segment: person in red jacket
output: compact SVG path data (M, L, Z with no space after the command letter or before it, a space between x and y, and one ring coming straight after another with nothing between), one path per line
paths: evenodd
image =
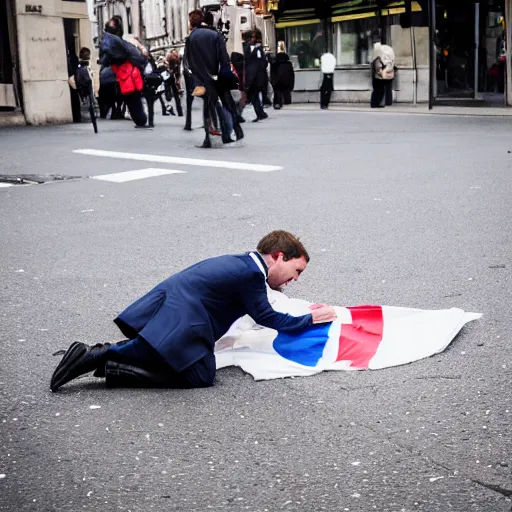
M111 66L114 71L121 90L122 97L129 111L131 117L137 127L142 128L147 127L147 118L142 105L142 91L144 86L143 79L144 70L148 62L147 57L143 55L140 48L122 39L123 32L121 23L118 17L113 17L107 24L105 28L105 35L101 45L102 56L99 62L105 66Z

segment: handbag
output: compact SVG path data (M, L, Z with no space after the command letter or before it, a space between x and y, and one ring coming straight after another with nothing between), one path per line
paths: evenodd
M217 80L219 87L225 90L235 90L239 89L239 79L237 74L233 71L232 66L224 66L219 72L218 78Z

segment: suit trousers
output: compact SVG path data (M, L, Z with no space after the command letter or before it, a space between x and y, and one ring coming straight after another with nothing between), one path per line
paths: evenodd
M264 110L260 98L260 92L262 92L262 89L257 87L250 87L247 93L248 102L249 100L252 104L258 119L264 116Z
M322 108L328 108L332 92L334 90L333 79L333 74L324 74L322 83L320 91L320 104Z
M195 97L191 95L194 89L194 81L192 77L185 72L184 79L185 77L186 95L186 116L185 129L189 130L192 129L191 120L192 122L192 106L194 98Z
M105 361L110 361L121 364L134 366L142 369L154 374L155 387L180 388L194 388L209 387L213 385L216 368L215 357L213 353L209 354L180 372L176 372L173 368L171 368L155 349L141 337L138 336L134 339L111 346L106 352Z
M147 117L144 111L142 103L142 96L140 92L135 92L128 95L124 95L123 98L132 119L137 126L144 126L147 121Z

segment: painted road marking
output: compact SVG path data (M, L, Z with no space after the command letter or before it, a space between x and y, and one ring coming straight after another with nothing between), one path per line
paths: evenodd
M220 168L252 171L259 172L270 172L284 169L280 166L226 161L201 159L178 157L159 155L132 153L90 149L78 149L73 151L75 153L93 156L153 162L172 164L179 164L195 166Z
M92 179L120 183L141 179L172 174L185 173L187 172L185 171L157 168L146 168L137 170L122 172L108 174L95 176L91 176Z
M10 187L14 185L7 183L0 183L0 188Z

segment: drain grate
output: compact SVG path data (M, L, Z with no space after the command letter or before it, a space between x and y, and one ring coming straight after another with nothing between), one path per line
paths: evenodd
M6 183L14 185L22 185L43 184L49 182L62 181L83 178L80 176L50 175L24 174L19 174L17 175L0 175L0 183Z

